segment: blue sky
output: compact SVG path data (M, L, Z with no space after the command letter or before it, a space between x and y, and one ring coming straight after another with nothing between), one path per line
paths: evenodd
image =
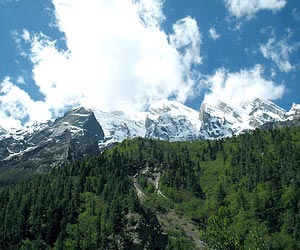
M145 110L150 103L163 98L174 99L198 110L202 101L211 102L218 100L226 102L233 106L259 97L271 100L288 110L293 103L300 103L300 73L300 2L296 0L209 0L109 0L43 0L0 0L0 126L5 128L19 127L25 124L48 119L60 115L68 108L80 105L97 108L103 110Z

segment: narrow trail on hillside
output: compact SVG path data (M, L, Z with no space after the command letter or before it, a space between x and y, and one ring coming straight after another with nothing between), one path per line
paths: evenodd
M133 181L134 187L136 191L138 198L140 201L141 202L145 199L146 195L145 194L142 190L139 184L138 183L137 175L135 175L135 177L134 175L132 179Z
M159 182L161 175L159 171L158 173L154 173L153 175L154 181L155 192L160 196L161 196L165 198L167 198L162 192L160 188L159 187Z

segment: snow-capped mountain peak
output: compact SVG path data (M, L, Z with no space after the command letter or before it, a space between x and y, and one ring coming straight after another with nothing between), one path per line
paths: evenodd
M286 119L291 120L298 118L300 118L300 104L293 103L291 109L287 112L286 113Z
M278 121L284 119L284 118L286 111L275 104L273 102L265 100L261 98L257 98L250 102L245 102L241 104L242 109L244 109L244 112L248 115L249 121L249 125L254 128L262 125L267 122L274 121Z
M62 117L55 120L52 127L53 127L53 135L58 135L65 132L65 131L69 131L71 133L92 133L96 135L100 138L95 138L98 139L103 138L104 136L103 130L96 119L92 110L83 107L79 107L73 109L68 112Z
M148 113L146 119L145 123L146 131L145 137L150 138L158 138L166 140L174 141L191 140L196 139L201 125L199 118L198 112L180 103L174 101L164 100L160 100L150 105Z
M16 168L20 168L26 175L26 171L37 172L43 172L48 171L51 166L61 166L73 160L82 158L88 155L97 155L100 151L97 143L104 139L104 134L102 129L95 117L92 111L84 108L79 108L68 111L63 117L56 118L56 120L41 124L35 124L28 128L21 130L2 131L0 142L0 165L1 171L6 171L9 173L11 167ZM14 172L10 174L14 176Z
M231 106L221 101L218 101L213 104L207 103L206 102L202 103L200 110L199 117L202 122L202 126L200 130L200 138L207 139L212 139L236 135L246 130L250 130L259 127L268 122L279 121L286 119L286 111L270 101L265 100L261 98L257 98L251 101L244 102L237 106ZM298 112L297 106L294 107L296 111L292 111L292 113Z
M122 111L105 112L95 109L94 110L95 116L103 129L105 136L105 143L100 145L104 146L112 143L119 142L127 138L144 137L146 131L145 126L146 112L135 112L125 113Z
M200 130L200 138L205 139L212 139L231 136L241 130L243 126L243 121L242 117L238 111L233 107L221 101L218 101L214 104L206 103L202 103L199 114L199 118L202 123Z
M147 117L149 119L157 120L159 117L166 114L173 118L182 116L189 120L195 129L199 131L201 124L199 120L199 113L195 110L186 106L185 105L175 101L165 100L167 99L163 99L154 103L149 106L149 111Z
M168 112L172 112L175 115L184 115L186 114L195 112L195 110L186 106L185 105L178 102L164 99L152 103L149 107L149 112L151 113L160 115L160 114Z

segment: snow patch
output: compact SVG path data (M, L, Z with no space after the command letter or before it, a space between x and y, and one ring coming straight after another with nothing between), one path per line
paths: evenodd
M10 160L12 158L17 156L21 156L25 153L32 151L38 147L36 146L32 147L29 147L24 150L20 150L22 151L16 153L12 153L7 157L4 159L2 160L5 161ZM8 150L9 152L11 151L9 150Z

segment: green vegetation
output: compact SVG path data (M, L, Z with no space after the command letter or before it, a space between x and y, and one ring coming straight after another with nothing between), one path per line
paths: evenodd
M82 162L77 162L65 168L55 170L49 175L43 175L20 183L13 187L2 189L0 193L0 249L39 249L65 249L121 249L124 245L131 249L144 249L140 246L148 245L152 249L156 249L167 244L167 239L163 236L155 216L139 205L132 183L124 169L116 150L111 154L106 152L96 158L92 158ZM143 226L149 224L149 229ZM152 230L156 226L156 231Z
M13 187L0 189L0 249L123 249L142 249L147 246L147 249L193 249L202 247L196 241L197 237L206 243L206 249L300 249L300 127L294 127L269 131L258 130L225 140L169 143L164 141L143 139L126 140L97 157L74 163L69 166L18 184ZM158 224L158 220L168 235L163 234L162 229ZM138 200L137 187L142 194Z

